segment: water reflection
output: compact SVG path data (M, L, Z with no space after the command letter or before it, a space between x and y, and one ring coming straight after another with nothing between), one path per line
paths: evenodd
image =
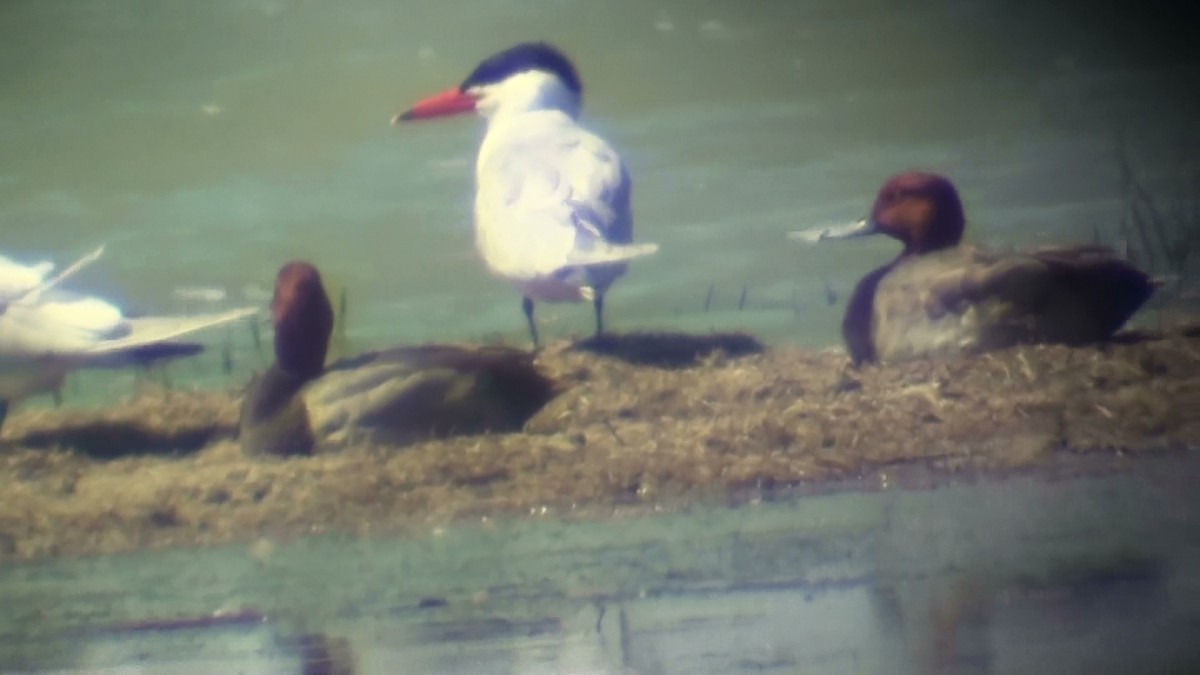
M928 488L924 474L891 474L889 490L801 496L730 509L701 506L686 514L566 525L546 519L455 527L399 541L310 540L286 546L164 552L136 557L98 558L5 569L0 574L0 593L6 607L27 608L3 619L0 660L18 668L96 669L136 663L159 672L200 672L217 664L245 672L283 672L299 665L302 635L322 634L352 652L361 672L529 673L534 672L1177 672L1200 662L1190 629L1197 606L1194 531L1200 519L1195 463L1171 457L1143 460L1123 474L1070 480L1022 475L981 484L971 481ZM226 619L208 626L162 624L181 618L209 616L217 609Z

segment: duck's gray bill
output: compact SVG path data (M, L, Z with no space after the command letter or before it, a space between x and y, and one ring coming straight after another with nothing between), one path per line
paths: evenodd
M873 234L876 230L872 222L868 219L863 219L853 223L837 225L829 225L788 233L787 238L813 244L824 240L837 239L844 239Z

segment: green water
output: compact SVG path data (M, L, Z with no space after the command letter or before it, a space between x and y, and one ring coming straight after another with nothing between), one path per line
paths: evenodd
M627 514L602 522L564 523L554 515L431 529L406 538L365 540L325 537L267 548L238 546L56 561L0 568L0 658L0 670L62 668L75 673L125 666L163 673L299 673L288 639L302 632L325 632L348 639L364 673L932 673L922 651L937 638L955 637L944 673L1192 673L1200 658L1194 635L1200 601L1196 531L1200 516L1193 457L1146 458L1117 475L1058 480L1032 476L913 489L894 473L887 489L798 497L725 509L716 503L656 516ZM266 619L253 625L159 632L121 629L123 622L207 615L218 609L260 611Z
M1122 18L1107 9L1083 13L1031 3L937 1L908 6L883 0L593 2L589 0L418 2L258 0L164 3L153 0L6 1L0 13L0 251L66 261L101 242L109 245L106 259L79 281L146 313L196 309L176 296L179 287L224 289L227 303L261 303L280 264L296 256L313 260L350 298L349 338L356 349L400 342L501 337L523 343L525 330L514 290L490 278L473 253L469 217L472 163L482 126L470 118L391 129L388 118L420 96L458 82L480 58L522 39L550 38L572 54L585 80L585 120L620 148L632 169L637 238L662 244L658 256L637 261L609 298L612 329L749 329L771 341L815 346L836 345L842 304L856 279L895 250L888 241L848 242L814 250L783 239L788 230L861 216L884 176L913 166L946 172L961 185L975 238L994 242L1111 239L1122 214L1112 136L1119 125L1129 128L1150 183L1164 183L1178 159L1171 150L1199 79L1169 6ZM177 379L236 384L258 362L250 356L248 330L234 331L235 377L221 375L218 355L178 369ZM592 316L585 307L569 305L539 309L546 338L588 332ZM826 283L839 299L827 305Z

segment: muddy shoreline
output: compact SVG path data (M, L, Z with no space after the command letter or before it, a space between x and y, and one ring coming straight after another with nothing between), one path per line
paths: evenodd
M378 536L465 520L535 514L602 517L618 510L677 509L698 502L734 503L787 491L879 486L904 477L906 467L928 467L949 476L1032 470L1059 472L1117 470L1147 453L1193 453L1200 445L1200 326L1159 333L1129 333L1111 344L1085 347L1027 346L976 356L852 370L841 350L767 349L748 335L635 334L550 346L538 356L538 365L564 385L564 391L532 419L524 432L425 441L404 447L347 447L298 458L246 457L235 439L240 392L149 391L101 410L17 410L0 436L0 561L125 552L148 548L272 541L325 532Z

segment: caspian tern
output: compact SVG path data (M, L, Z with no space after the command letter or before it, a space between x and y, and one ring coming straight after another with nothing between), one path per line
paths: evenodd
M83 367L118 367L149 363L160 359L196 354L204 347L198 343L172 341L181 336L233 321L258 312L254 307L194 316L126 318L118 307L102 299L54 288L60 283L101 256L102 247L78 261L56 276L48 277L54 266L49 261L27 266L0 255L0 428L10 406L34 394L59 390L68 372Z
M557 49L544 43L523 43L496 54L480 63L459 86L425 99L393 118L392 123L476 112L487 119L487 131L477 155L474 213L476 248L493 274L514 284L523 295L522 305L535 348L540 343L533 313L534 301L559 302L593 301L597 335L603 332L603 298L610 285L625 272L627 260L657 252L657 244L632 244L631 182L627 169L616 151L603 139L578 125L582 91L580 79L570 60Z

